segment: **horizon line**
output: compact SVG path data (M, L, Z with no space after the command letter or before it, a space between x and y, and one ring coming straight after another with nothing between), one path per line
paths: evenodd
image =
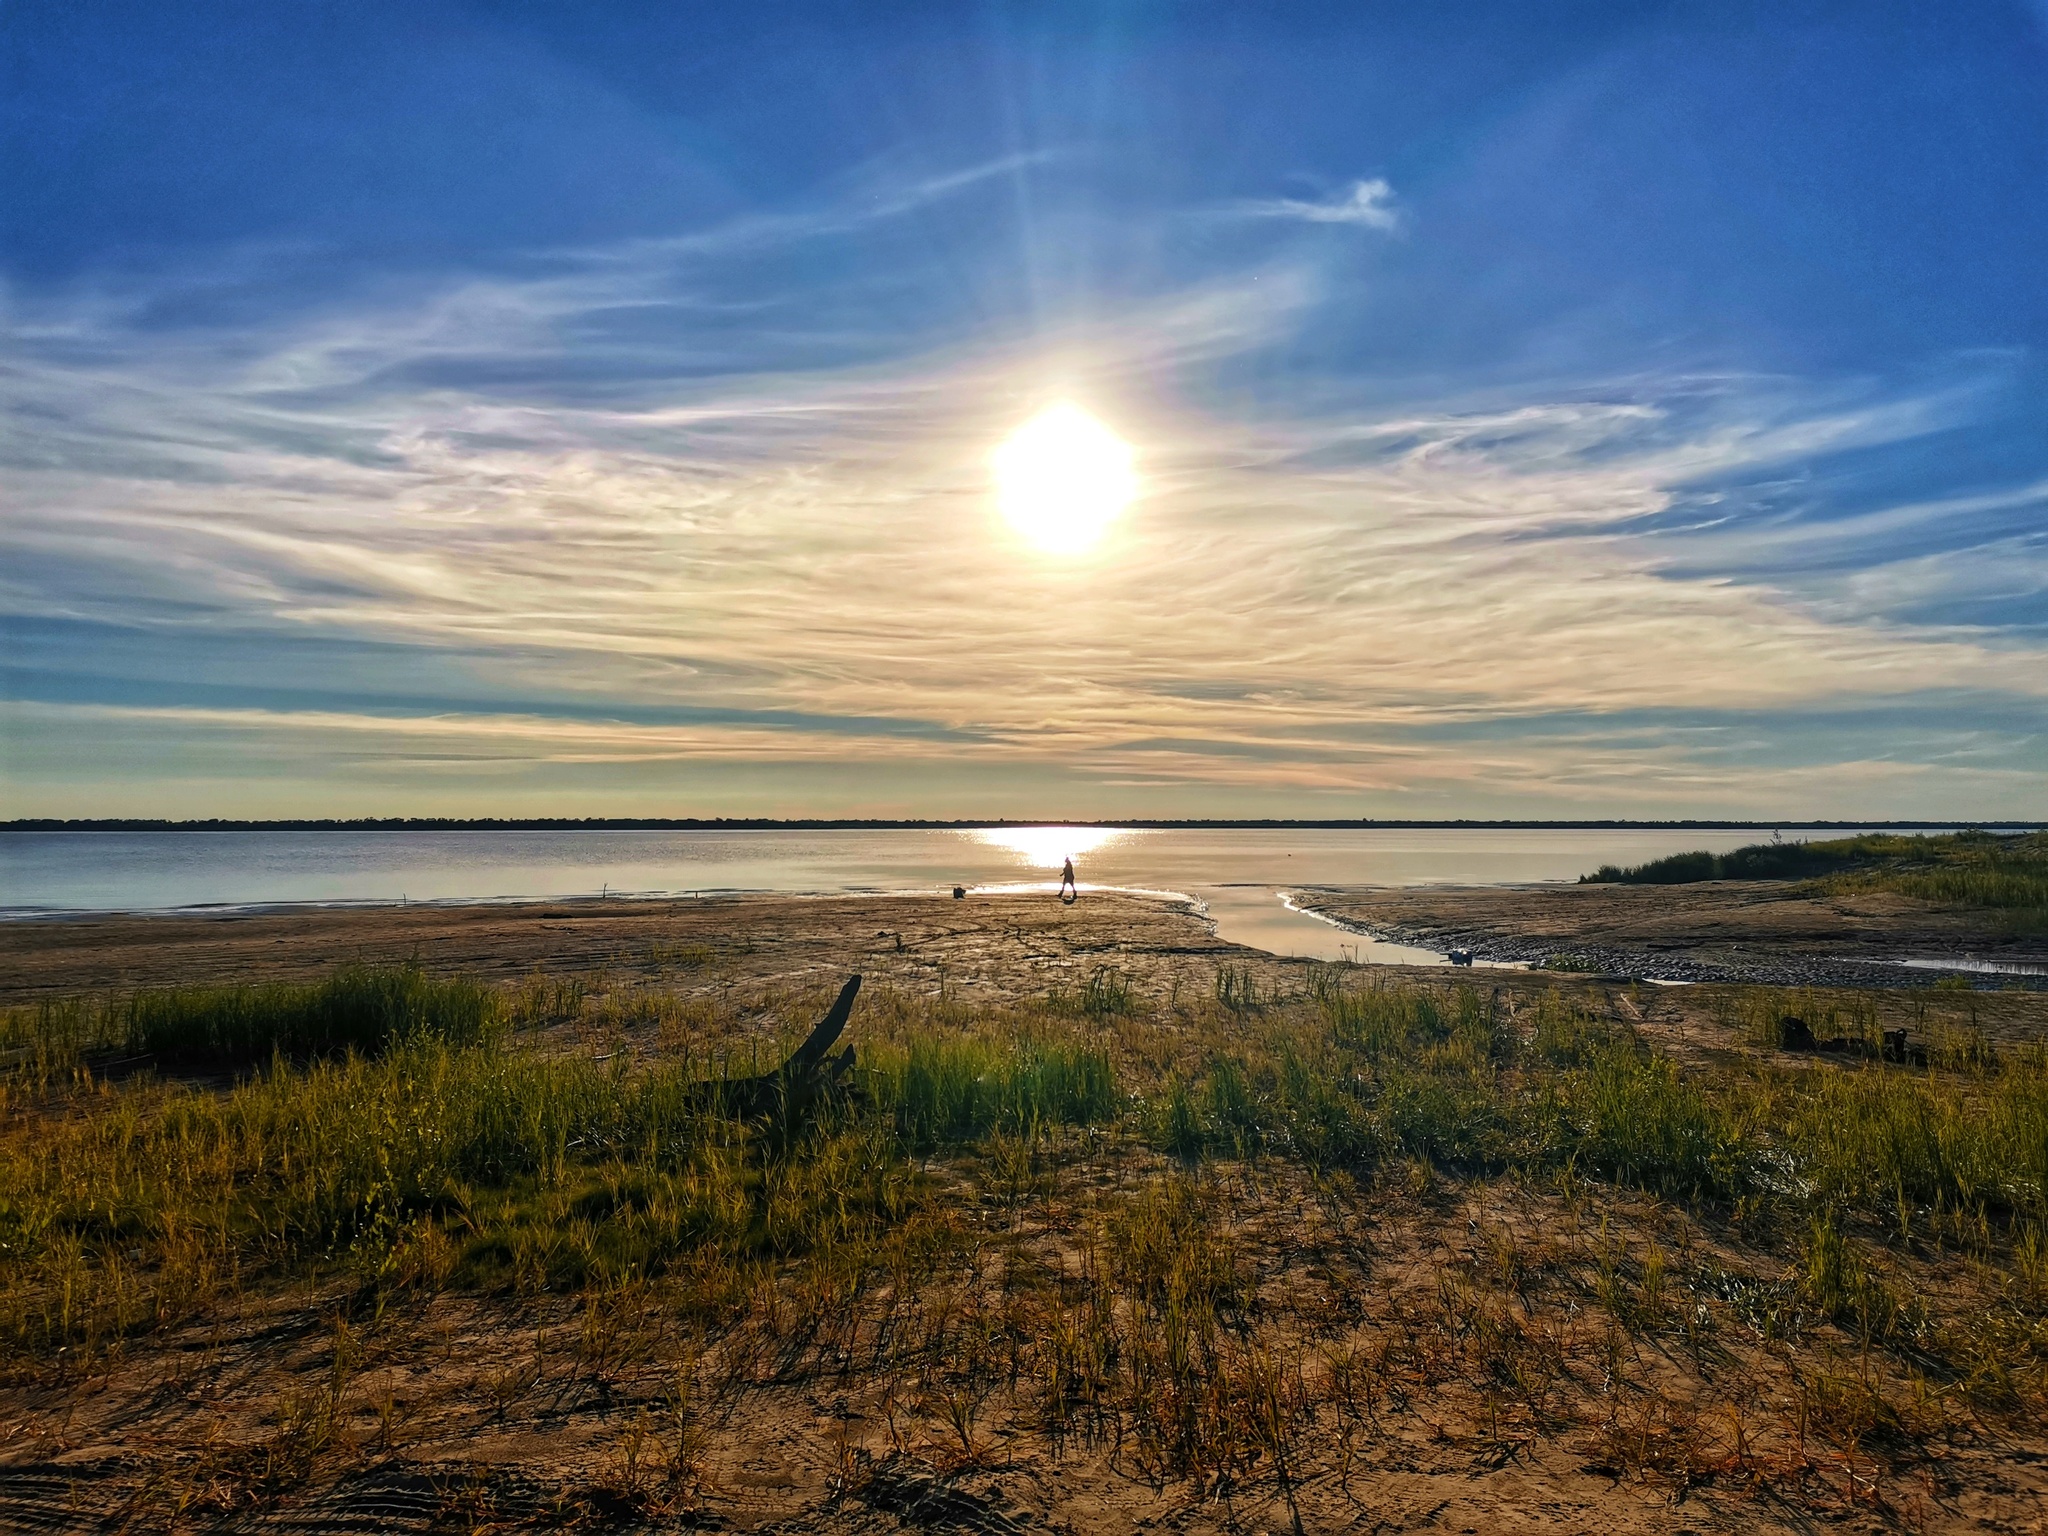
M2048 822L2022 819L1956 820L1927 819L1533 818L1029 818L521 817L361 817L357 818L18 818L0 822L0 833L69 832L455 831L758 830L960 830L1049 826L1131 830L1224 829L1466 829L1591 830L1614 829L1698 830L1841 829L1903 830L2040 829Z

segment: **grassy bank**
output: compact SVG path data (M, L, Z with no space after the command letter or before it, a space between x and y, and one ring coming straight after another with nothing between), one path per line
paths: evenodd
M1881 1459L1928 1437L2034 1424L2048 1407L2048 1060L2039 1047L1992 1049L1958 1013L1923 1068L1740 1052L1687 1065L1655 1047L1607 993L1382 985L1365 969L1319 966L1278 983L1236 970L1156 996L1100 970L1088 989L984 1006L875 987L855 1015L856 1086L791 1146L707 1111L691 1081L775 1055L755 1008L658 990L575 998L352 973L315 988L207 993L208 1005L133 998L13 1016L9 1039L32 1050L7 1085L0 1145L0 1345L14 1374L98 1369L171 1330L300 1294L360 1318L435 1297L575 1309L586 1366L645 1413L681 1392L731 1418L765 1393L816 1380L864 1397L895 1450L967 1465L995 1442L1114 1457L1126 1474L1210 1486L1345 1475L1359 1449L1417 1419L1477 1444L1591 1435L1614 1465L1683 1483L1739 1463L1752 1478L1810 1475L1809 1440ZM134 1046L140 1019L201 1019L168 1036L257 1066L225 1088L144 1075L110 1083L79 1050ZM1826 1033L1876 1029L1867 999L1757 990L1716 994L1717 1029L1736 1041L1796 1010ZM654 1030L662 1048L590 1053L537 1026L573 1009L584 1021ZM689 1484L698 1453L686 1414L662 1460L635 1464L636 1497ZM500 1416L521 1402L516 1362L489 1379ZM816 998L768 1000L789 1021L813 1017ZM385 1020L354 1039L307 1020ZM475 1382L450 1392L451 1414L481 1400Z
M2048 923L2048 833L2002 835L1980 832L1925 837L1879 834L1812 842L1754 844L1722 854L1699 851L1677 854L1632 867L1603 866L1580 883L1681 884L1712 880L1811 880L1834 890L1882 889L1936 903L2000 910L2031 923Z

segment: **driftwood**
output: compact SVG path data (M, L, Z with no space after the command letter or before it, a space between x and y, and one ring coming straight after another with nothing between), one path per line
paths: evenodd
M774 1071L749 1077L706 1081L692 1085L692 1096L703 1108L742 1120L777 1122L787 1131L808 1122L822 1102L839 1092L855 1061L853 1046L831 1054L846 1025L863 978L855 973L844 985L830 1010L801 1046Z
M1882 1030L1882 1046L1873 1048L1871 1042L1862 1036L1842 1036L1818 1039L1804 1019L1786 1014L1780 1018L1778 1029L1779 1044L1782 1049L1793 1052L1810 1052L1880 1058L1888 1062L1920 1066L1928 1065L1927 1047L1910 1040L1909 1032L1904 1028Z

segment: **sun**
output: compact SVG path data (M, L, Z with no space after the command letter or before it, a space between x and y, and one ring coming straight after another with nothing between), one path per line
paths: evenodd
M1060 401L1023 423L994 453L992 462L999 505L1005 517L1025 539L1045 553L1074 556L1091 548L1131 501L1137 487L1133 449L1094 417L1071 403Z

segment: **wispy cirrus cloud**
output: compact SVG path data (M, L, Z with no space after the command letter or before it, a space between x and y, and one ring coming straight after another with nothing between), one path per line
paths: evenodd
M868 796L891 770L962 813L975 784L1058 791L1067 810L1119 784L1179 785L1214 810L1285 794L1543 807L1591 803L1738 807L1829 782L1827 765L1719 747L1749 716L1970 690L2037 715L2048 692L2042 647L2025 633L1910 613L1897 596L1918 540L1998 559L2011 492L1817 518L1745 500L1745 485L1938 435L1968 402L1952 388L1899 393L1686 372L1493 388L1367 409L1312 383L1250 397L1239 385L1315 317L1325 289L1313 265L1270 265L1176 287L1107 315L998 320L912 337L761 273L761 257L853 215L832 211L738 238L555 255L526 273L466 276L327 313L165 334L162 295L13 298L0 541L0 609L134 633L187 656L208 636L239 636L233 683L267 695L234 707L158 668L143 692L87 687L112 652L88 641L7 678L42 732L172 736L195 765L259 743L304 765L330 757L401 788L408 773L591 792L593 772L644 795L667 773L777 771L818 774L812 793ZM987 454L1009 427L1053 395L1082 399L1136 445L1146 493L1094 563L1051 567L1014 546L988 503ZM1869 785L1873 810L1939 781L2019 802L2035 783L2012 759L2028 732L2004 720L1965 763L1901 741L1897 725L1843 727L1832 783ZM266 639L328 645L321 687L266 657ZM974 176L899 199L871 227L987 180ZM1384 183L1365 183L1327 208L1386 206ZM1677 705L1720 714L1708 734L1658 713ZM1824 592L1792 567L1830 567ZM1492 737L1443 734L1496 721Z
M1346 190L1324 199L1283 198L1241 201L1231 205L1231 212L1244 217L1295 220L1312 224L1349 225L1392 231L1401 227L1402 215L1395 206L1393 186L1382 177L1356 180Z

